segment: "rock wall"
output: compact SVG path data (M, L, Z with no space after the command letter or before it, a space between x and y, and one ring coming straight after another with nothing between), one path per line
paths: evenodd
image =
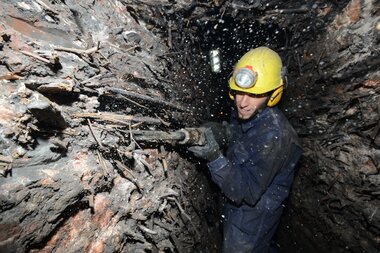
M288 86L281 106L302 138L305 152L299 165L295 181L282 223L275 239L282 252L379 252L379 145L380 81L379 72L379 1L372 0L283 2L267 0L175 1L110 0L106 1L54 1L40 0L2 1L0 15L0 214L0 252L7 252L109 252L219 252L219 236L218 195L205 174L204 165L191 158L183 148L175 149L167 143L140 143L131 138L131 130L166 130L195 125L211 115L207 104L214 102L213 108L221 107L220 115L227 116L218 94L214 93L215 78L204 70L207 62L202 44L209 34L205 28L221 26L224 20L255 24L274 32L273 26L281 28L282 41L263 37L262 44L270 46L279 52L288 68ZM212 35L228 48L227 37ZM238 42L230 46L242 49Z
M335 13L330 21L325 23L323 32L315 35L312 39L307 36L303 37L303 43L294 48L293 67L293 82L298 89L295 93L298 108L289 114L303 140L305 152L294 184L288 211L279 234L286 252L379 252L380 213L378 209L380 202L378 191L380 176L380 148L379 121L380 109L379 40L380 36L379 1L362 1L352 0L342 9L335 9L328 2L319 17Z
M192 118L189 109L168 76L176 63L171 58L168 47L160 36L153 32L157 28L149 26L134 15L137 7L152 8L151 2L99 1L57 1L29 0L25 1L1 1L0 38L0 170L0 252L193 252L198 249L217 249L217 238L209 235L218 230L218 223L209 215L217 212L216 201L205 174L185 159L183 151L174 151L168 143L137 143L130 133L139 129L176 129L187 123L182 120ZM183 3L172 8L184 8L187 4ZM169 3L161 2L163 6Z

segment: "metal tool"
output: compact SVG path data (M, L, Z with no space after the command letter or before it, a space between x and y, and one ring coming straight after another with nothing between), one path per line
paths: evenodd
M205 145L205 139L204 132L205 128L200 127L198 128L184 128L179 130L173 131L165 131L143 130L136 130L132 131L132 136L136 141L153 142L173 142L184 145Z

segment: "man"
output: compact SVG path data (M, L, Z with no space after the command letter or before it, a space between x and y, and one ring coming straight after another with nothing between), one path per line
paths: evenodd
M188 148L196 156L207 160L212 179L220 188L227 200L224 210L225 219L223 249L223 253L251 252L250 253L272 252L271 241L279 222L283 207L283 202L287 197L293 180L294 168L302 153L297 135L285 116L276 106L281 98L285 83L284 69L279 55L268 47L259 47L248 52L239 60L229 81L230 96L235 102L235 110L233 110L230 125L230 141L225 155L223 155L215 136L219 136L222 128L206 127L205 134L207 144L203 146L195 146Z

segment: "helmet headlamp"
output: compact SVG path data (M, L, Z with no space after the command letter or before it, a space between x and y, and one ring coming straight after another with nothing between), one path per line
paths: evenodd
M235 84L242 88L249 88L253 87L257 80L257 74L252 70L249 68L245 67L238 70L235 76Z

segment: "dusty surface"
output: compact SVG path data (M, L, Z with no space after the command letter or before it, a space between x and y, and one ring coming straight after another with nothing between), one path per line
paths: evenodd
M117 1L52 1L44 0L2 1L0 15L0 170L0 252L218 252L219 231L219 194L209 182L204 166L186 153L184 148L174 148L167 144L145 144L134 141L129 130L148 129L167 130L196 125L206 120L222 120L228 118L230 103L227 96L226 81L234 63L250 47L268 45L279 52L288 68L289 85L281 106L302 138L305 152L302 158L283 221L276 237L281 252L378 252L380 243L379 180L380 164L380 106L379 45L380 37L379 1L307 1L301 5L298 1L192 1ZM208 63L208 50L220 48L223 62L221 74L210 73Z
M134 7L118 1L83 1L79 4L72 1L61 2L35 1L2 1L0 30L1 54L0 119L1 131L0 226L0 252L7 252L147 252L175 252L192 252L197 249L218 247L215 242L210 244L210 233L217 229L218 223L205 218L207 212L216 213L214 195L208 191L209 185L204 173L185 160L168 145L155 144L151 147L137 143L130 137L129 130L144 129L168 129L184 125L179 121L189 117L188 107L173 87L173 80L166 78L173 63L165 55L169 50L160 37L149 31L147 25L138 22L128 9Z

